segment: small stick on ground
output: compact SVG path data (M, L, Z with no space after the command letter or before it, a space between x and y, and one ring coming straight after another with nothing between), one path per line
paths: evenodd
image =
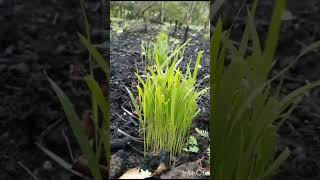
M136 126L140 125L135 121L133 119L129 118L130 121ZM125 121L128 121L123 118L117 113L115 114L121 119Z
M125 136L130 138L131 139L135 141L143 143L142 142L144 141L140 141L143 139L135 137L134 137L126 133L120 129L117 129L117 132Z
M62 120L64 119L59 119L61 120L58 120L49 125L40 135L39 137L40 141L41 143L43 138L43 137L47 135L50 131L64 121Z
M132 143L127 143L130 147L139 153L143 155L144 155L144 152L140 150L132 145L130 144Z
M68 149L70 157L73 163L74 161L75 163L75 158L74 158L71 146L68 138L67 135L66 135L64 130L62 130L62 133L65 139Z
M17 164L21 167L35 180L41 180L35 176L29 169L30 168L28 168L20 161L18 161Z
M52 159L64 168L74 174L86 180L91 180L90 178L79 172L72 169L72 165L67 162L57 155L51 151L40 144L39 143L35 143L38 148L46 154Z
M124 104L128 102L127 101L125 102L121 105L121 108L127 113L134 118L138 119L135 115L123 107Z

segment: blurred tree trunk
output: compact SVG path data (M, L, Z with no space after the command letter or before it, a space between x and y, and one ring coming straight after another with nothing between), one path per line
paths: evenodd
M120 4L120 8L119 6L120 12L120 18L123 18L123 7L122 9L123 5L123 2L121 0Z
M175 36L177 29L178 24L178 20L175 20L175 28L172 36L175 37Z
M186 14L183 22L185 24L187 24L188 21L194 11L197 7L198 6L199 2L195 2L191 4L188 3L187 8ZM194 4L194 6L191 5Z
M185 30L183 41L184 44L187 40L188 35L189 25L188 25Z
M164 1L161 1L160 4L160 9L159 13L160 11L159 16L159 22L162 23L163 23L164 13Z
M143 17L143 19L147 19L144 17L145 12L153 6L157 1L153 1L151 4L142 11L140 17Z

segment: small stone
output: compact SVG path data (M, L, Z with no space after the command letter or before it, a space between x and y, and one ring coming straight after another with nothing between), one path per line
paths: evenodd
M286 10L285 10L282 16L282 20L285 21L290 21L295 19L294 15L290 12L292 11Z
M4 52L5 55L8 56L12 55L14 50L14 46L11 45L7 47Z
M0 136L0 142L4 142L4 140L6 140L9 136L8 130L7 132L6 132L1 135Z
M55 50L55 54L60 54L66 51L67 46L65 45L58 45Z
M14 69L21 73L28 73L30 69L29 68L26 64L27 63L20 63L18 64L14 67L12 68Z
M116 177L120 176L121 171L123 163L123 159L116 154L114 154L111 156L110 165L111 163L110 170L110 175L111 179L118 178Z
M43 168L48 171L51 171L53 168L53 166L51 162L49 161L45 161L43 164Z
M4 71L7 67L6 65L0 65L0 73Z

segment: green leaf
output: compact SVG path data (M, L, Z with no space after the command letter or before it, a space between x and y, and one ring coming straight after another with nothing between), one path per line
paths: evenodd
M199 152L199 148L196 146L191 146L190 148L189 146L189 151L194 153L198 153Z
M198 128L195 128L195 131L201 136L207 138L211 138L209 136L209 132L205 130L202 130Z
M85 77L85 80L88 86L93 97L103 114L103 119L104 119L103 123L102 136L102 140L104 143L105 147L105 151L106 159L107 163L109 163L110 151L110 143L108 139L110 138L109 125L109 108L110 110L109 103L110 105L109 97L105 97L99 85L94 79L92 75L89 75Z
M194 136L190 136L189 139L189 144L192 145L198 145L197 142L196 138Z
M131 101L133 104L136 111L138 112L139 120L142 121L142 117L141 112L134 96L130 90L126 87L125 87L130 97Z
M203 51L200 51L198 54L196 61L196 62L194 70L193 77L194 81L195 81L197 76L200 63L201 57L202 57Z
M274 57L275 52L278 45L278 41L281 24L282 20L282 16L286 6L287 2L287 0L277 0L275 6L272 19L270 24L272 25L269 28L266 42L265 47L265 53L266 61L268 61L271 68L271 63Z
M106 76L107 81L109 81L109 66L108 64L103 57L98 51L83 35L79 34L80 40L82 44L86 47L92 56L93 58L96 62L102 69L104 72Z
M289 157L290 153L289 149L287 147L277 158L270 166L266 171L263 176L258 179L265 179L263 178L269 177L273 175L275 174L273 174L278 168L279 170L280 165Z
M78 142L83 153L88 160L89 166L89 168L95 180L102 180L102 177L99 168L98 162L96 158L94 153L91 148L88 140L83 129L80 125L80 121L78 116L75 111L73 106L69 99L53 80L48 77L47 77L51 85L59 99L59 100L63 107L63 109L66 115L72 130Z

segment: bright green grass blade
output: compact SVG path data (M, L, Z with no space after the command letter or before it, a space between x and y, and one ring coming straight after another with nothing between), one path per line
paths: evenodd
M74 108L69 99L53 80L48 77L47 77L59 100L62 105L72 130L78 142L83 153L86 157L88 159L89 167L90 170L95 180L102 180L102 177L99 168L98 162L96 158L94 153L91 148L88 140L84 132L84 131L80 125L80 121L78 116L75 111Z
M141 112L134 96L130 90L126 87L125 87L127 91L134 106L134 107L138 114L140 122L141 120L142 122L142 117Z
M196 62L194 70L193 77L194 81L195 81L197 76L200 63L201 57L202 57L203 51L200 51L198 54L196 61Z

